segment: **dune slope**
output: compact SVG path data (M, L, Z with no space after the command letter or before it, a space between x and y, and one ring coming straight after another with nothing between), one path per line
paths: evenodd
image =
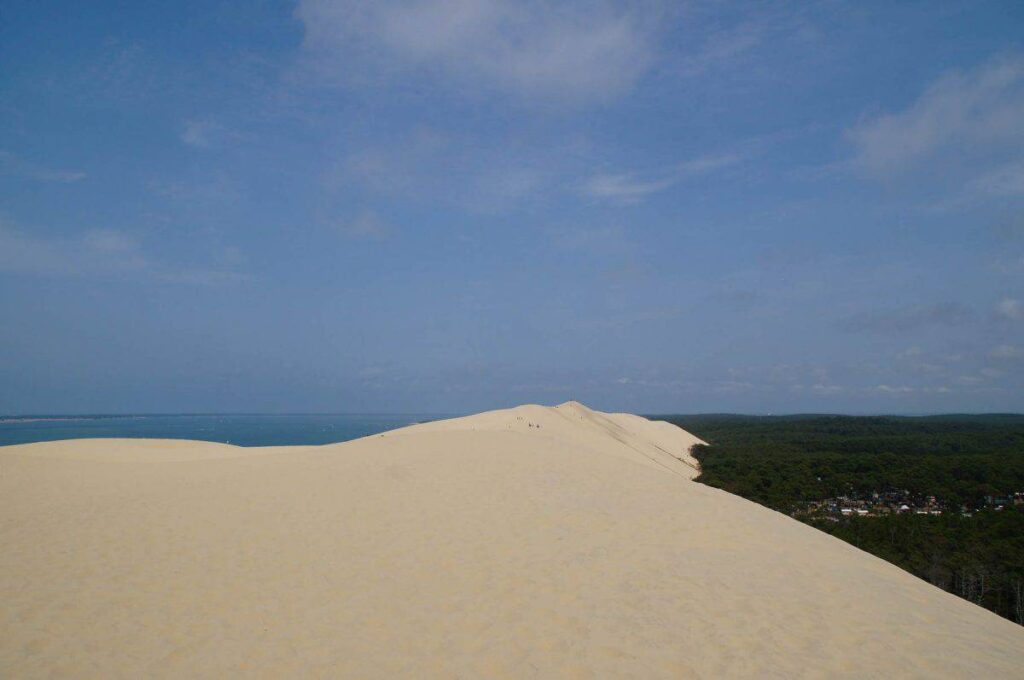
M195 441L79 440L0 448L0 676L5 677L643 677L1018 677L1024 664L1024 629L792 519L690 480L696 472L688 449L697 439L671 425L624 414L601 414L571 402L555 408L528 406L416 426L333 446L244 449Z

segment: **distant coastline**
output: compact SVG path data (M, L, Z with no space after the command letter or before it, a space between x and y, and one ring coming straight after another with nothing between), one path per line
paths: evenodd
M414 423L427 422L443 417L455 417L463 414L429 413L148 413L146 414L102 414L68 415L61 414L51 415L36 414L24 415L0 415L0 424L42 422L80 421L126 419L136 420L158 418L205 418L209 417L222 418L245 417L278 417L282 418L320 416L375 417L417 417L426 419L413 421Z
M34 414L0 415L0 446L67 439L96 438L182 439L208 441L244 446L318 445L350 440L450 416L446 414L307 414L199 413L77 414Z
M143 419L153 417L149 415L92 415L74 416L64 415L54 416L30 415L28 416L0 416L0 424L42 422L78 421L112 419Z

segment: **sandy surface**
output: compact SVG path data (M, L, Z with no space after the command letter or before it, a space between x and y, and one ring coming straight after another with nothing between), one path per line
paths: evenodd
M572 403L555 408L530 406L417 426L338 445L247 449L194 441L80 440L0 448L0 677L442 677L954 678L1024 677L1024 629L783 515L689 480L695 473L687 450L697 439L670 425L627 415L599 414Z

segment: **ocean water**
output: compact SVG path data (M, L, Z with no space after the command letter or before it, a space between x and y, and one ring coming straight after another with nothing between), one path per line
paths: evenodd
M0 446L5 445L78 438L164 438L202 440L246 446L315 445L346 441L418 423L448 417L440 414L311 414L307 415L130 415L108 416L46 416L0 417Z

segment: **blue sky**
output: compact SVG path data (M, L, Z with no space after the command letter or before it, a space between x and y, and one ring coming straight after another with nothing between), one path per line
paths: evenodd
M8 2L0 43L0 412L390 411L451 412L575 398L599 408L651 412L879 412L1024 411L1024 5L1019 2L561 3L484 0L112 3Z

